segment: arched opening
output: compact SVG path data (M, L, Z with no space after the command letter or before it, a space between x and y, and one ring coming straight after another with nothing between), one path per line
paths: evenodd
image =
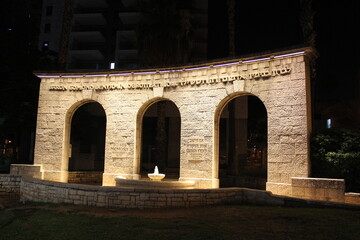
M265 106L260 99L252 95L244 95L235 98L228 102L223 109L220 116L219 127L219 173L220 187L246 187L260 189L266 189L267 169L267 114Z
M145 112L142 119L140 166L140 173L143 178L147 177L147 174L154 171L155 166L158 166L159 171L166 174L166 178L179 178L180 160L180 130L181 120L179 111L176 105L172 102L168 100L162 100L152 104Z
M102 184L102 175L104 171L105 138L106 132L106 116L103 108L98 102L91 102L83 105L78 108L73 115L71 121L70 146L69 166L68 167L69 172L68 177L68 182L74 183L93 184Z

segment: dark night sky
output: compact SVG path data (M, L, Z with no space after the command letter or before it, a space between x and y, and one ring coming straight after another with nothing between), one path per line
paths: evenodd
M315 90L315 96L317 100L329 99L338 100L359 96L359 75L360 63L359 59L360 53L359 49L360 39L360 1L356 0L343 1L335 0L323 1L313 0L314 22L314 28L316 32L316 42L315 47L319 54L316 67ZM237 1L236 38L236 52L238 56L281 49L282 50L299 46L306 46L304 39L300 22L300 1L272 0L268 1ZM227 57L227 42L228 41L226 24L227 13L225 1L210 0L210 13L213 17L209 19L210 30L209 37L209 58L215 58Z
M239 55L253 54L259 52L286 48L297 45L302 44L303 42L301 29L299 21L300 7L298 1L287 1L279 0L277 1L263 1L260 5L258 1L248 1L245 3L242 1L236 1L236 54ZM210 27L209 38L209 54L210 58L225 57L227 53L228 30L226 26L227 14L226 1L209 0L210 17L209 22Z
M315 27L317 31L317 43L316 47L320 55L317 62L317 71L318 75L317 79L322 88L317 90L327 98L342 98L351 97L359 94L360 60L359 62L360 50L360 1L355 0L351 1L326 1L327 4L322 4L316 1L315 7L318 18L316 18Z

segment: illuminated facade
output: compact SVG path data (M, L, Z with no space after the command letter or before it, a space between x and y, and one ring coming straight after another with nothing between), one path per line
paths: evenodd
M37 74L41 80L36 137L34 167L41 167L39 177L46 180L66 182L76 182L79 176L100 176L103 186L115 186L115 177L121 176L127 179L142 179L156 165L168 176L174 179L195 181L195 188L217 188L221 186L243 186L235 182L241 182L247 176L265 179L266 189L278 194L290 195L291 177L309 177L309 139L311 128L311 117L309 64L312 54L311 49L297 49L297 50L264 55L253 58L231 60L227 62L212 62L202 65L165 69L143 70L131 72L64 73L55 74L41 73Z

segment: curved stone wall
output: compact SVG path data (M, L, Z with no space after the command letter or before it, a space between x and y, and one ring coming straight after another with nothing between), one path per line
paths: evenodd
M28 202L62 203L113 208L149 208L172 207L181 207L204 206L218 204L255 204L285 206L328 206L355 209L359 209L359 205L348 205L341 203L337 203L306 200L272 195L270 192L265 191L241 188L213 189L141 189L95 186L55 182L23 177L6 174L0 174L0 208L18 205L19 197L23 203ZM348 204L360 204L358 193L346 193L344 202Z
M309 48L217 63L208 63L201 65L168 69L140 70L136 72L119 72L81 73L37 74L41 79L34 163L42 167L42 179L66 182L68 178L68 171L70 123L72 115L77 108L86 102L95 101L101 104L105 111L107 118L105 152L105 164L102 185L115 186L115 176L122 176L128 179L139 179L139 167L141 143L141 119L148 106L152 103L161 100L169 100L175 103L179 110L181 118L180 171L180 180L196 181L196 188L219 188L218 172L219 164L218 142L219 134L219 115L226 104L233 98L246 94L256 95L263 102L268 114L268 170L267 189L279 194L291 194L291 177L307 177L309 173L309 134L311 130L310 84L309 80L308 57L312 53ZM191 142L200 143L195 155Z
M256 204L279 205L284 205L284 199L272 196L269 192L257 190L250 190L238 188L226 189L140 189L111 187L95 186L54 182L28 178L22 178L20 193L20 200L23 202L31 201L35 202L58 203L65 203L79 205L116 208L143 208L184 207L203 206L228 203L240 203L244 202Z

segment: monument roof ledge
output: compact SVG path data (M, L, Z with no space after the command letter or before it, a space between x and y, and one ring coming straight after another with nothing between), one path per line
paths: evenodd
M59 78L64 77L68 78L91 77L122 76L130 75L151 74L156 74L169 73L189 71L220 67L242 64L253 63L264 61L268 61L302 55L305 55L311 59L315 59L318 55L315 49L311 47L305 47L276 52L269 52L265 54L264 53L245 57L238 57L231 59L219 61L215 60L199 64L188 65L173 67L148 68L140 69L115 70L111 69L107 70L86 70L66 71L62 72L56 71L37 71L33 73L40 78Z

